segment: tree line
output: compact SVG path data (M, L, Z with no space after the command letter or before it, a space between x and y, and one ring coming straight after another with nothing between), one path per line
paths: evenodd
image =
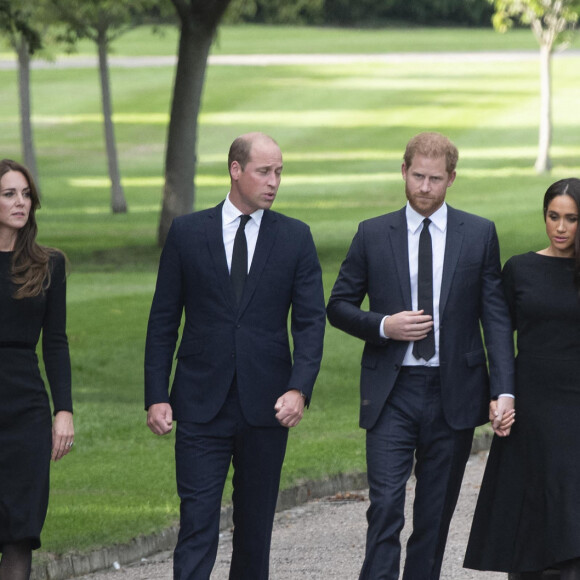
M233 0L225 17L226 21L233 23L292 24L311 25L364 26L380 26L401 22L424 26L445 25L490 27L493 8L488 0L403 0L308 0L295 0L291 2L287 0Z

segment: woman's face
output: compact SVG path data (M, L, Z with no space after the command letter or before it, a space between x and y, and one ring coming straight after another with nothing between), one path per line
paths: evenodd
M15 234L20 229L27 223L32 204L31 193L28 182L23 174L17 171L9 171L0 178L0 231L10 231Z
M546 230L550 243L551 254L558 257L573 257L575 254L575 247L574 247L578 224L578 209L574 199L568 195L558 195L549 203L546 214Z

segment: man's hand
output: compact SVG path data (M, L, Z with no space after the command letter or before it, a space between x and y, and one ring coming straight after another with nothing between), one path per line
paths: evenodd
M282 426L291 428L298 425L303 416L305 402L303 397L298 390L293 389L283 394L277 401L274 408L277 411L276 418Z
M172 431L173 426L172 409L169 403L160 403L149 406L147 414L147 425L154 434L160 435L164 435Z
M495 434L500 437L505 437L510 434L512 425L515 421L515 401L513 397L501 396L496 400L491 400L490 405L489 418Z
M422 310L417 311L405 311L392 315L385 319L383 327L384 334L391 339L403 341L417 341L425 338L427 334L433 327L433 321L431 315L424 315Z

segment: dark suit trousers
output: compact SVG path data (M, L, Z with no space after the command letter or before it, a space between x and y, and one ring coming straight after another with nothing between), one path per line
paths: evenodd
M370 506L367 512L368 527L366 552L360 580L398 580L401 549L399 536L404 524L405 488L413 468L414 454L416 459L415 473L416 483L413 513L413 531L408 541L403 580L435 580L439 578L448 529L458 497L465 467L471 448L473 429L457 431L450 428L444 418L441 401L441 389L438 368L404 367L401 372L376 424L367 434L367 464L369 484Z
M223 407L215 418L208 424L178 421L176 437L176 467L178 492L181 499L179 536L174 555L174 580L208 580L215 562L218 544L220 510L224 486L231 461L234 467L233 486L234 526L232 559L229 580L267 580L269 573L269 555L272 529L282 466L286 448L288 429L281 427L255 427L247 424L240 407L235 383Z

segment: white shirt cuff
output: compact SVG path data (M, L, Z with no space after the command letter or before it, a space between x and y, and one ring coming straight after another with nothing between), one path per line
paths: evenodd
M381 338L385 339L389 339L391 337L386 336L386 335L384 332L384 323L386 319L390 317L390 315L385 315L387 316L384 316L381 322L379 331Z

